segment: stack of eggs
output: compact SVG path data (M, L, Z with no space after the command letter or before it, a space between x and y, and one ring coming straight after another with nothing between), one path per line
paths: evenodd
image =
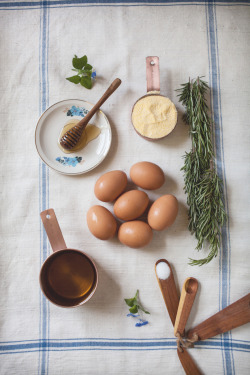
M164 230L173 224L176 218L178 211L178 200L172 195L163 195L154 202L150 208L147 217L147 223L141 220L136 220L144 214L149 204L149 197L144 191L138 190L131 190L123 193L127 186L127 176L123 171L115 170L104 174L97 180L94 190L96 196L100 201L107 202L111 202L115 201L114 208L114 213L117 218L123 221L118 231L118 237L121 243L133 248L139 248L145 246L152 240L153 234L152 229L158 231ZM111 212L103 206L95 205L88 210L87 217L87 222L90 232L96 237L102 240L106 240L112 238L116 234L117 228L117 223L115 218ZM161 168L155 164L150 162L140 162L133 165L130 170L130 179L139 187L146 190L154 190L159 188L164 184L165 180L164 174Z

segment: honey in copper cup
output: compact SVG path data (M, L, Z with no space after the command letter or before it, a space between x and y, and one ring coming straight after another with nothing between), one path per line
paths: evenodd
M79 250L67 248L53 209L49 209L42 212L41 217L51 245L53 252L46 260L42 266L40 273L40 286L45 296L53 303L62 307L75 307L86 303L92 296L96 289L98 281L98 276L96 267L92 260L83 252Z

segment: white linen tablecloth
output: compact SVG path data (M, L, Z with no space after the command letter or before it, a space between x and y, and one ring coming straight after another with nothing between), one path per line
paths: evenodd
M1 55L0 69L1 89L1 221L1 296L0 317L1 321L0 374L83 374L87 375L110 374L138 374L159 375L184 373L177 356L174 334L154 272L154 263L161 258L166 258L173 266L179 290L187 276L199 279L200 287L187 327L192 327L249 292L249 244L250 238L249 177L250 148L249 113L250 1L119 1L66 0L30 1L0 1ZM203 268L188 266L188 257L202 257L206 252L195 252L196 240L188 233L186 197L183 191L182 155L191 148L188 129L181 120L183 109L178 102L176 90L180 84L203 74L212 88L211 103L215 125L215 144L218 172L222 179L229 219L223 231L223 244L218 257ZM180 203L180 211L175 224L166 231L155 233L152 243L143 249L135 250L122 245L115 239L105 242L100 241L89 233L86 221L86 212L90 206L99 203L93 192L95 182L100 175L110 170L121 169L128 173L132 164L142 160L151 161L159 165L166 175L166 183L158 192L149 193L151 199L167 193L175 194ZM119 90L101 107L111 122L113 140L110 152L102 164L88 174L75 177L65 176L48 169L40 160L35 148L34 133L38 118L48 106L64 99L77 98L95 103L116 76L123 80ZM48 302L41 293L38 278L41 265L51 251L47 238L41 223L39 213L50 206L54 208L67 245L85 251L95 260L99 273L99 285L93 298L83 306L73 309L63 309ZM139 137L132 128L130 120L132 104L146 92L145 58L148 54L160 57L161 92L173 100L179 112L178 124L173 133L161 141L149 142ZM190 352L204 374L232 374L243 375L249 373L249 324L226 334L198 343ZM71 71L71 61L74 54L81 56L86 54L97 72L97 80L91 91L66 81ZM140 290L141 302L150 312L148 325L138 328L134 326L134 321L126 316L128 309L123 299L134 296L136 289ZM111 210L112 204L103 204Z

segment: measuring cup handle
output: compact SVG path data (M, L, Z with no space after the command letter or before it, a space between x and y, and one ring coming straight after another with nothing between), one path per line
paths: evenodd
M159 62L159 57L155 56L150 56L146 57L146 70L147 88L147 92L152 91L156 91L160 92L160 81Z
M62 249L66 249L67 247L65 242L60 228L54 211L52 208L50 208L40 213L41 218L46 232L53 251L54 252Z

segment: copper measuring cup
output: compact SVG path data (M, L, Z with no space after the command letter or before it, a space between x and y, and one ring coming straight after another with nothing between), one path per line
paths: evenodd
M97 287L98 281L98 274L97 269L94 263L87 254L79 250L68 248L67 247L57 220L55 213L53 209L48 209L40 213L41 218L53 251L53 253L46 259L41 268L39 279L42 291L47 298L53 303L62 307L75 307L86 303L93 295Z
M144 138L150 140L158 140L164 138L171 133L174 129L177 123L177 111L174 105L170 100L170 99L165 96L160 94L160 78L159 61L159 57L157 56L150 56L146 57L146 70L147 90L147 94L141 97L137 100L133 106L131 116L131 120L134 128L137 133L138 134ZM146 136L141 133L137 130L135 125L133 121L133 115L134 109L137 103L141 101L143 99L150 96L155 97L161 97L169 100L173 106L175 110L176 114L176 119L174 125L168 133L162 136L156 137L152 137Z

